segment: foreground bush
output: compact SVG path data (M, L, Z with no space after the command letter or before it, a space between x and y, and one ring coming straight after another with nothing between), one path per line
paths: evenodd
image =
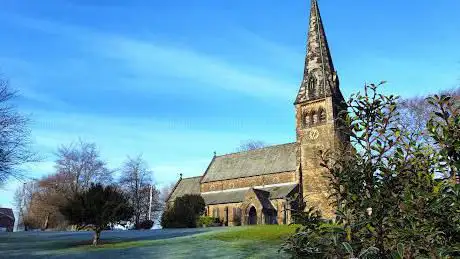
M174 202L173 206L166 208L161 218L161 224L163 228L195 228L197 225L197 221L200 215L202 215L205 209L205 204L203 198L199 195L186 195L177 198Z
M452 258L460 256L460 186L457 181L460 168L460 108L453 98L446 96L435 96L428 98L432 115L423 131L405 131L402 125L398 107L398 97L378 94L378 85L370 85L365 87L364 95L359 93L352 96L347 103L349 113L344 115L341 129L350 139L351 145L345 145L337 151L324 151L320 154L323 166L330 181L331 199L336 210L336 218L335 223L319 220L319 213L313 209L296 213L296 221L302 224L283 246L283 250L298 258ZM422 139L431 138L430 142L420 141L422 133L426 136Z
M208 216L200 216L198 220L197 225L199 227L209 227L218 226L222 226L222 223L219 218L216 218Z

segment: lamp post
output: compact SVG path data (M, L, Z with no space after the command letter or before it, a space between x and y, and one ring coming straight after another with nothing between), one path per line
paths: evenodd
M27 208L26 195L26 190L27 184L32 184L31 189L31 191L29 187L29 190L32 192L36 191L35 190L35 182L39 180L35 178L29 178L28 177L29 181L24 181L23 183L22 198L21 203L19 207L19 215L20 221L18 218L18 224L17 222L16 229L18 232L19 228L19 224L21 219L24 226L24 231L26 231L28 230L26 225L24 222L24 213L26 206Z
M19 224L22 219L23 224L25 229L24 219L24 215L25 199L25 194L26 182L23 182L23 188L22 199L19 208L20 209L19 213L19 217L18 222L16 226L16 231L19 231Z
M150 185L149 200L149 206L148 219L151 220L151 214L152 200L152 196L153 188L151 183Z

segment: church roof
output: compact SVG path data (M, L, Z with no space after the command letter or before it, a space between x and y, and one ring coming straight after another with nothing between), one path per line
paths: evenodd
M0 217L6 217L12 219L14 222L14 214L12 209L10 208L0 208Z
M240 189L224 191L216 192L202 193L201 195L205 201L206 205L218 204L225 203L232 203L243 202L245 195L250 189L246 188L244 189ZM294 183L292 184L278 186L255 188L254 190L258 195L260 190L264 193L269 196L262 200L271 199L280 199L289 196L298 185L298 184Z
M296 143L289 143L287 144L277 145L254 150L235 153L214 157L205 173L201 182L208 182L246 177L269 174L281 172L294 171L296 170Z
M168 199L169 201L173 201L178 197L180 197L187 194L200 194L200 182L201 176L197 176L199 177L184 178L180 179L174 188L171 194Z
M11 208L0 208L0 228L4 228L11 229L11 231L14 226L15 218L14 219L14 214Z
M256 194L257 198L261 204L264 209L274 209L274 208L270 201L269 196L270 198L270 193L267 191L262 190L258 189L253 189L254 193Z

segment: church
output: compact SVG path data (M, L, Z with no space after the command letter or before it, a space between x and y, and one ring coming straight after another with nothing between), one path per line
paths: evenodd
M324 177L324 169L320 166L319 151L330 150L348 139L340 132L337 118L342 110L346 109L343 96L339 88L339 80L333 64L317 1L312 0L311 5L306 56L303 78L294 103L296 123L296 142L271 146L254 150L222 155L214 155L202 176L179 179L168 199L168 203L173 203L176 198L186 194L201 194L207 207L204 214L218 218L227 226L261 224L288 224L292 222L291 213L298 209L313 207L320 209L325 218L333 218L334 212L330 205L327 178Z

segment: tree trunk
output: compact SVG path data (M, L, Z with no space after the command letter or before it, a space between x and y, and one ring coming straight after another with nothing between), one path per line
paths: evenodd
M97 245L99 242L101 230L100 229L96 229L93 237L93 246L97 246Z
M136 221L135 219L136 226L139 226L140 220L140 208L139 210L140 205L137 210L138 210L138 213L136 215Z

